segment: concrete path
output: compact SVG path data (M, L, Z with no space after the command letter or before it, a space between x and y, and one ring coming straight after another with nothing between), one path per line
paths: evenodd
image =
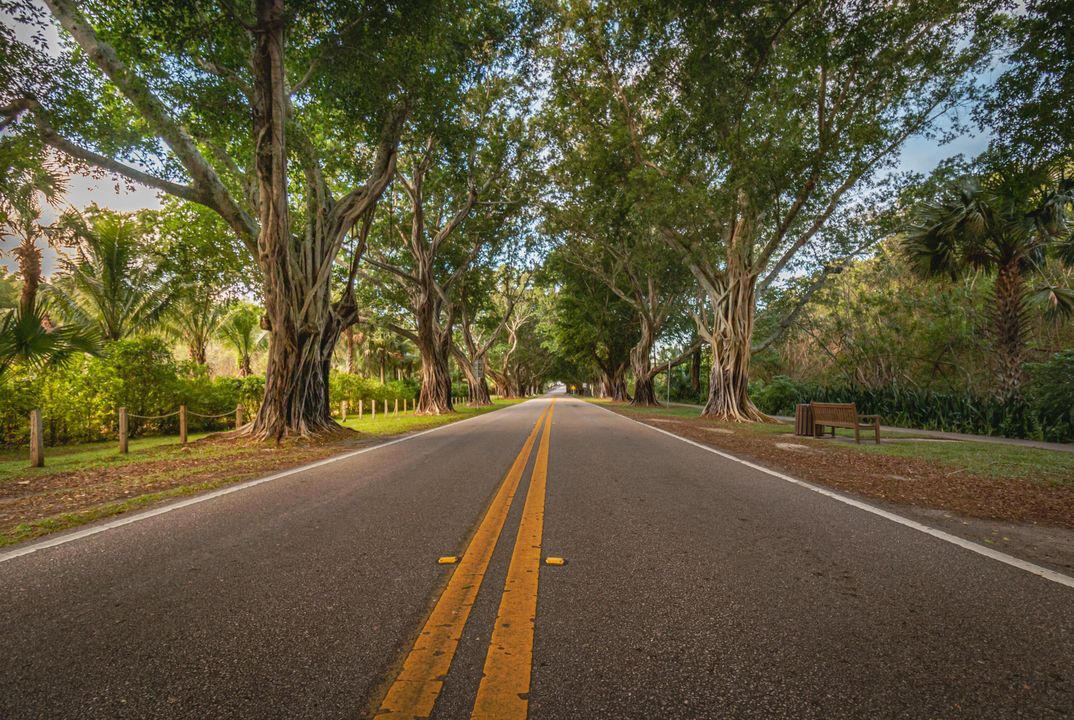
M731 459L584 402L560 397L531 401L399 443L18 557L0 555L0 718L347 718L378 717L491 718L1061 718L1074 714L1074 580L973 551L935 533ZM543 564L549 555L566 559L564 566ZM459 564L437 564L447 555L462 556Z

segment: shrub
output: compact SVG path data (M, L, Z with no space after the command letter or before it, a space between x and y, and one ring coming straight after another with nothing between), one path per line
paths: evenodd
M1030 364L1028 368L1030 379L1028 395L1050 439L1074 438L1074 349L1055 354L1045 362Z
M417 397L417 384L405 381L392 381L382 384L376 380L359 375L332 370L329 377L329 399L331 404L337 406L346 399L351 407L356 407L359 402L379 401L412 400Z
M41 410L46 443L50 445L114 438L117 431L117 409L125 405L131 415L130 426L132 436L178 432L178 419L174 414L181 403L188 406L188 427L190 431L226 429L232 425L236 405L241 401L247 407L247 416L257 411L264 393L264 378L256 376L244 378L210 377L204 367L191 363L176 363L166 342L155 337L134 337L108 344L100 357L81 356L62 367L39 371L16 366L0 377L0 445L16 446L28 444L28 414L36 408ZM153 419L136 418L150 415Z
M880 389L871 389L846 386L823 386L810 383L798 383L788 378L777 378L766 384L758 382L751 385L751 397L762 411L775 415L793 415L797 402L855 402L860 413L881 415L884 423L903 427L1065 442L1074 439L1069 422L1062 420L1063 402L1060 398L1050 412L1030 398L1004 403L992 398L964 394L942 393L894 386ZM1061 362L1057 361L1054 371L1042 371L1050 377L1061 378L1063 370ZM1069 412L1069 404L1064 408Z

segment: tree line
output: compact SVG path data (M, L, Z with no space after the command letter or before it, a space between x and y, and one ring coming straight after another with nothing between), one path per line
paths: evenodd
M469 402L489 402L489 378L505 396L533 392L554 378L592 387L614 399L654 405L660 373L682 366L707 415L728 420L766 420L749 393L753 359L784 347L800 335L838 277L885 245L919 277L989 277L990 296L981 330L988 337L989 393L1004 403L1022 396L1034 306L1062 318L1070 311L1071 222L1070 43L1059 0L1042 0L1014 9L990 0L899 3L635 0L508 3L484 0L317 6L262 0L240 7L203 0L184 4L143 0L117 8L60 0L6 0L5 7L29 33L0 32L4 62L0 116L5 166L39 197L55 194L55 172L86 169L144 184L165 194L173 241L158 272L188 272L187 292L170 299L176 332L189 338L192 359L209 331L215 274L239 268L260 306L257 327L267 334L265 399L247 432L263 439L331 430L329 379L334 364L354 368L355 345L391 336L415 349L419 413L443 413L453 409L452 365L465 380ZM986 129L994 140L982 156L942 163L928 176L899 169L911 139L949 140ZM23 309L8 316L67 352L90 349L78 331L89 323L71 304L56 327ZM100 231L70 223L67 247L92 254L86 237ZM60 48L48 47L43 29L62 27Z

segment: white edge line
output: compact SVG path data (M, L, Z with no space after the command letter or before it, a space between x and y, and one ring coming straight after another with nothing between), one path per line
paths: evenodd
M929 526L839 493L784 474L665 430L615 412L598 404L583 401L587 405L593 406L611 414L743 465L854 507L992 559L1067 587L1074 588L1074 577L1029 562Z
M192 505L200 503L266 483L410 440L441 430L492 415L498 411L492 411L407 435L373 446L332 456L324 459L267 476L238 483L148 510L124 516L118 519L26 545L0 554L1 563L42 550L61 545ZM544 397L538 396L500 409L507 410Z

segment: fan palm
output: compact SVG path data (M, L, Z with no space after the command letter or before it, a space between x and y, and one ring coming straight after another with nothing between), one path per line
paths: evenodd
M0 377L16 362L39 369L62 364L78 353L95 353L99 351L99 342L93 331L77 325L53 326L37 294L41 282L41 266L42 256L39 241L48 239L48 229L41 222L41 198L53 206L59 201L63 186L58 176L42 159L28 153L10 138L2 138L0 142L0 227L4 236L15 237L20 241L7 252L16 260L21 287L18 291L13 277L10 281L0 270L0 303ZM6 253L0 247L0 258Z
M19 363L40 369L62 365L78 353L97 354L100 350L98 338L93 330L76 325L51 326L44 310L39 305L28 308L22 307L0 314L0 377L14 364Z
M382 328L378 328L365 337L365 349L363 353L365 357L367 370L376 370L382 385L386 380L386 369L390 362L399 362L405 357L407 346L406 342L396 334Z
M118 340L149 329L160 320L170 303L173 293L158 282L155 268L145 261L139 247L139 226L134 218L117 213L97 210L91 214L88 222L78 216L68 218L77 257L63 261L63 274L49 287L50 293L65 316L81 324L95 327L104 340Z
M218 330L218 336L227 347L236 353L239 373L242 378L252 374L252 355L263 350L268 346L268 333L260 328L260 312L257 307L247 304L239 304L225 317Z
M953 278L974 270L995 273L990 312L991 339L996 362L996 395L1007 401L1020 395L1029 322L1028 307L1035 301L1043 301L1051 314L1068 315L1074 310L1074 293L1068 288L1053 286L1031 289L1030 277L1041 272L1049 255L1068 267L1074 265L1074 237L1071 233L1074 181L1062 179L1055 183L1034 173L992 175L983 182L975 179L962 180L953 196L924 208L910 228L902 246L915 271L924 276L948 275Z
M207 350L209 342L216 333L225 317L226 308L212 292L192 289L175 298L162 320L162 325L166 334L184 343L187 347L189 358L196 363L203 365L207 363Z

